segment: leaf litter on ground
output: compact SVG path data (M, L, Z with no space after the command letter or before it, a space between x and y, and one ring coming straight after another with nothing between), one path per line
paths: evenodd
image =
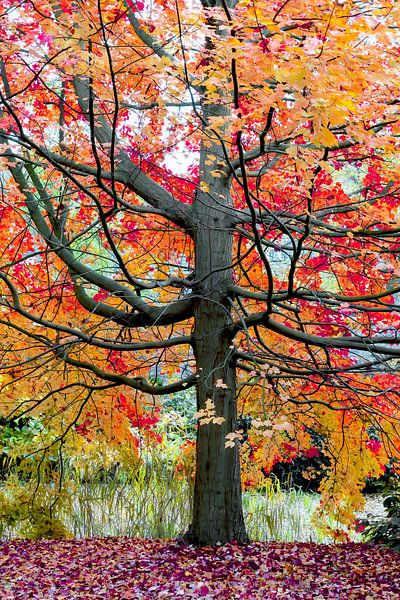
M245 600L270 599L360 599L367 600L400 598L400 554L382 547L358 543L323 545L307 543L255 542L247 545L229 544L224 546L197 548L175 541L120 538L95 538L83 540L13 540L0 542L0 600L72 600L76 599L139 600L192 598Z

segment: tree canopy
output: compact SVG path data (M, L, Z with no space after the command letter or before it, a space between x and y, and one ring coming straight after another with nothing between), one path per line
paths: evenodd
M0 0L1 80L0 158L1 162L1 400L5 414L41 411L64 420L68 431L93 403L102 419L119 402L151 404L154 398L195 387L199 422L193 523L188 538L201 544L247 539L242 517L239 460L244 434L239 414L252 416L254 443L248 474L254 481L277 460L315 449L312 435L318 435L330 466L322 488L322 507L343 521L357 505L365 476L378 475L389 458L400 454L398 423L400 293L399 242L399 38L400 4L362 1L271 0L136 1Z

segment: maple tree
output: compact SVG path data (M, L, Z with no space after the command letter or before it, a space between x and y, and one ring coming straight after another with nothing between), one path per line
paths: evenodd
M321 503L343 521L343 505L355 509L364 477L379 474L386 460L399 454L397 373L400 276L398 264L399 130L399 5L356 1L243 1L221 0L186 3L180 0L151 3L138 1L0 0L1 66L1 300L2 402L20 414L36 410L59 416L66 431L77 426L83 434L91 423L118 405L126 415L162 396L190 388L196 388L198 426L193 520L187 537L197 544L247 540L241 505L240 454L247 436L237 412L253 416L253 444L246 477L254 482L279 459L289 460L298 452L325 453L331 463ZM322 440L320 449L312 443L315 433Z

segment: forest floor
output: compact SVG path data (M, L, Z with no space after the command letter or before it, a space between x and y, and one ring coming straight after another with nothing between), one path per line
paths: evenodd
M356 543L321 545L303 543L257 542L242 546L234 544L217 547L194 548L171 540L151 540L120 538L100 538L83 540L38 541L16 540L0 542L0 600L74 600L78 598L88 600L146 600L191 598L244 600L271 599L346 599L379 600L400 598L400 554L385 548Z

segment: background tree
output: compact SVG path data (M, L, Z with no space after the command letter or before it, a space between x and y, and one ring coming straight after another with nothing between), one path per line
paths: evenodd
M179 0L154 3L50 0L19 2L1 0L1 153L3 166L1 208L1 304L3 397L22 414L36 409L69 415L67 429L75 425L88 403L129 393L140 402L195 386L199 421L193 521L188 536L199 545L247 539L242 513L238 447L243 439L236 409L239 390L241 410L261 415L255 424L265 460L274 455L269 446L305 444L313 430L330 439L331 470L324 496L332 499L351 468L358 486L366 468L376 471L385 456L398 452L397 411L399 383L394 358L399 356L397 329L399 324L398 213L399 7L366 2L272 1L186 3ZM371 447L371 426L378 438Z

